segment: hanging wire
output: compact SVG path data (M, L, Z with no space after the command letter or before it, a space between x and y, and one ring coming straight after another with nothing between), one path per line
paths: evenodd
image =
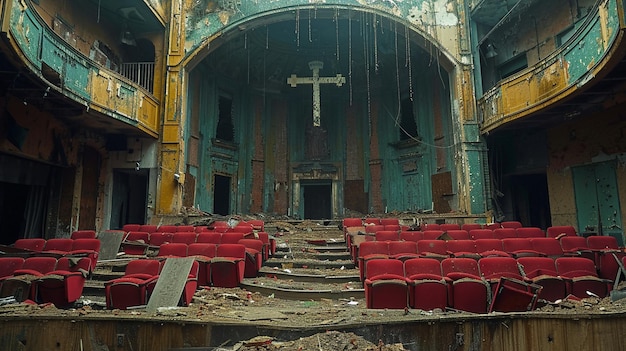
M378 50L377 29L377 20L375 12L373 15L373 23L372 28L373 26L374 40L374 64L375 72L378 73L379 66L378 55Z
M97 23L100 23L100 19L101 5L101 0L99 0L98 3L97 19Z
M308 24L308 36L309 42L313 43L312 42L311 20L311 9L309 9Z
M353 102L352 79L352 23L351 19L352 15L351 10L350 8L348 15L348 26L349 54L348 52L349 58L349 101L351 107Z
M338 9L336 6L335 11L335 18L336 40L336 60L338 61L340 60L339 41L339 28L338 13Z
M397 93L398 100L397 113L395 120L395 125L401 127L399 121L401 114L401 101L400 78L399 68L398 47L398 41L397 24L396 22L395 29L394 41L395 51L396 77Z
M297 47L301 46L300 45L300 33L299 29L300 19L300 12L299 8L297 9L296 10L296 18L295 31L296 35Z

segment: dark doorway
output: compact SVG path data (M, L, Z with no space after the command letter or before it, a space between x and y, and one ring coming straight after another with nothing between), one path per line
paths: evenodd
M100 153L96 149L89 147L84 148L82 160L83 169L81 186L80 215L78 229L81 230L94 230L95 226L98 196L101 159Z
M2 233L0 236L0 244L7 245L14 243L19 238L24 236L25 218L24 218L27 205L29 186L25 185L0 182L0 228L2 228Z
M330 182L319 183L321 182L309 183L303 182L301 185L304 201L304 219L331 219L331 198L332 190Z
M551 226L551 217L548 194L547 178L545 174L528 174L526 175L516 175L511 177L511 189L513 193L513 201L515 209L516 218L526 226L530 226L539 227L544 229Z
M214 179L214 187L213 191L214 195L214 204L213 213L221 215L228 215L230 211L230 205L231 183L231 177L217 174L215 174Z
M146 223L147 175L147 170L142 170L138 171L132 170L115 170L113 173L113 189L111 219L110 227L113 229L121 229L124 224L134 223L135 224L142 224Z

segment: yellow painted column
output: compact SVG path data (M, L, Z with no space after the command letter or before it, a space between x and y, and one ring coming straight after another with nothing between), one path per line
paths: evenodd
M171 6L171 19L169 25L169 36L167 54L167 67L165 77L165 91L164 106L162 118L161 141L159 159L159 167L157 183L156 215L166 215L177 214L181 210L185 170L184 149L185 145L183 137L184 126L182 89L184 89L182 75L182 61L184 54L184 42L185 38L184 25L182 18L182 11L183 5L181 0L173 0Z

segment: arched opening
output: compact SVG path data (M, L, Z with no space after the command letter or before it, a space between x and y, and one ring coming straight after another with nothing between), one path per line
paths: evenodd
M311 188L306 182L324 181L331 193L328 207L332 218L343 215L347 203L368 211L432 209L431 175L452 169L451 92L448 73L440 62L442 54L422 36L394 19L373 13L349 9L303 7L298 9L251 20L226 33L203 49L188 70L187 97L188 132L197 152L187 154L190 173L197 175L195 202L210 209L215 204L211 192L214 172L237 178L232 183L233 212L244 213L262 211L305 217L315 203L305 201L302 192ZM233 136L232 143L218 136L224 132L226 97Z

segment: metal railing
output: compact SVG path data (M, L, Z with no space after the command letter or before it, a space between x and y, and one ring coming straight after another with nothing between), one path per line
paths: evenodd
M136 62L134 63L122 63L119 68L119 72L121 75L138 84L147 90L151 93L153 93L154 71L154 62Z

